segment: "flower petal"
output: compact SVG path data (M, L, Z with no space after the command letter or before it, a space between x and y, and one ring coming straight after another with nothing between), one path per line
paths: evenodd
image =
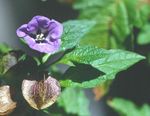
M36 16L32 19L36 19L39 24L40 27L45 29L49 27L50 21L50 19L46 17L42 16Z
M36 34L36 32L38 29L38 23L36 19L32 19L27 25L27 30L31 33Z
M60 45L60 39L54 42L42 43L37 43L32 46L29 46L33 49L39 51L43 53L49 53L50 54L54 53L59 49Z
M58 22L52 19L50 25L49 29L50 31L48 36L50 36L50 39L54 39L52 40L56 39L60 39L63 32L63 28L62 24L61 24Z
M34 39L34 38L31 37L27 35L28 36L26 36L23 38L28 45L31 46L35 45L36 43Z
M20 37L25 37L28 33L27 28L27 24L23 24L22 26L18 28L16 32L19 38Z

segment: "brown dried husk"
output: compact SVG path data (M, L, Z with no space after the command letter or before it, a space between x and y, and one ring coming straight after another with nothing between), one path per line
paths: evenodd
M57 99L57 98L59 95L61 91L60 85L58 81L55 79L49 76L46 80L43 80L39 82L37 81L24 80L22 84L22 92L25 99L29 104L32 107L38 110L47 108L48 107L52 105Z
M5 86L1 86L0 89L0 116L5 116L11 113L16 107L16 102L13 102L10 95L10 87L6 85Z

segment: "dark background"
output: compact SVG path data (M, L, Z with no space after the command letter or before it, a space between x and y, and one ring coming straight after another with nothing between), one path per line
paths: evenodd
M0 43L4 42L15 48L19 48L22 49L28 53L31 53L29 48L21 44L15 32L18 27L24 23L28 22L33 16L38 15L43 15L57 20L61 22L71 19L75 19L78 15L78 12L73 10L70 5L62 4L59 3L55 0L48 0L45 2L43 2L39 0L0 0ZM90 110L92 114L92 116L117 116L117 114L110 108L106 105L106 99L116 97L120 97L128 99L133 101L140 106L145 103L150 103L150 68L147 63L146 61L141 61L143 62L138 63L127 70L119 73L110 88L110 90L108 94L104 97L103 97L101 101L97 102L93 99L94 96L90 89L85 92L90 100ZM138 53L139 52L143 54L144 54L145 49L148 50L147 46L142 48L142 51L140 51L141 48L136 48Z

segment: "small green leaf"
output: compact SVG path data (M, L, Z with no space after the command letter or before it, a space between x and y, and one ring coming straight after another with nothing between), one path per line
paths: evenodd
M68 21L64 23L63 22L64 30L62 38L62 42L60 50L64 50L62 51L73 48L74 47L79 44L80 41L85 34L89 32L91 28L95 25L95 22L94 21L82 20L73 20L75 21L71 20L73 21Z
M50 58L51 54L45 54L42 59L42 63L44 63Z
M7 53L12 50L7 44L2 43L1 45L0 43L0 53Z
M18 59L18 61L25 61L25 60L27 56L28 55L25 54L21 55Z
M149 106L145 104L141 107L136 106L134 103L128 100L125 100L120 98L116 98L111 101L108 101L108 105L114 109L116 111L122 116L150 116L150 106Z
M33 57L33 58L36 62L38 66L42 64L41 63L40 61L37 57Z
M142 45L149 44L150 44L150 24L148 24L144 26L141 32L138 37L138 44Z
M48 109L45 109L42 111L47 114L46 116L63 116L62 114L59 114L59 113L53 113L51 111L48 111ZM45 116L45 115L44 116Z
M66 112L71 114L75 114L79 116L90 116L89 109L89 102L84 93L84 91L78 88L66 88L62 93L60 97L57 102L59 106L64 108Z

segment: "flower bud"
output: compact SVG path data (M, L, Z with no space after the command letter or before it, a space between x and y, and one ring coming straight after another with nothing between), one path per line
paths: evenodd
M57 99L57 98L59 95L61 91L60 85L58 81L55 79L49 76L46 80L36 81L24 80L22 84L22 92L25 99L29 104L32 107L38 110L47 108L48 107L52 105Z
M10 95L10 90L9 86L5 85L7 86L1 86L0 89L0 115L2 116L10 114L16 107L16 102L13 102Z

